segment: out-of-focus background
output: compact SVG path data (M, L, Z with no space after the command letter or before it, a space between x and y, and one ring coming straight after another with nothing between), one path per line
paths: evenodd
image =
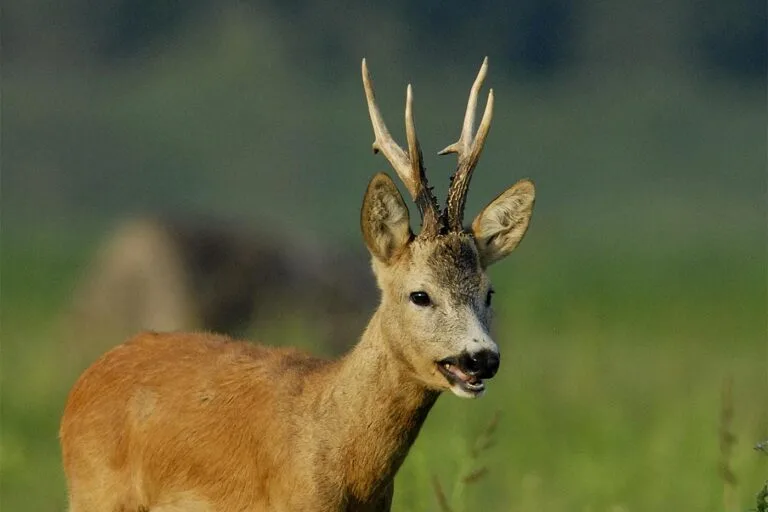
M766 5L761 1L679 0L650 3L584 0L327 2L214 0L5 0L2 18L2 426L0 472L3 511L63 511L66 495L57 442L58 422L69 387L93 359L138 328L206 328L335 355L351 344L377 302L358 226L358 211L368 178L389 165L370 151L372 136L360 80L360 59L367 56L386 121L401 141L405 83L414 86L416 120L431 182L442 197L456 160L435 153L458 136L469 87L485 54L491 59L488 84L496 90L496 110L490 137L469 194L468 217L521 176L535 179L538 199L530 232L515 254L491 270L496 290L496 336L505 361L484 399L468 402L447 395L438 402L397 479L396 510L439 510L438 485L452 510L534 511L748 510L768 474L768 459L751 447L768 436L766 302ZM499 412L495 432L482 434Z

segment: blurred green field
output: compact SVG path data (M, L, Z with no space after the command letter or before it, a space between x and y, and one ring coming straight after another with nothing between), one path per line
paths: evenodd
M497 294L496 336L503 349L503 365L484 398L470 402L446 395L439 400L398 477L395 510L439 510L431 479L438 477L454 510L538 511L543 510L593 511L726 510L720 467L719 431L723 382L732 378L734 418L730 429L737 441L729 464L737 478L737 511L754 507L754 494L768 475L768 459L751 448L768 434L765 319L765 263L759 243L712 247L689 247L673 254L661 251L639 253L562 247L543 235L526 241L512 258L492 271ZM59 416L69 387L88 362L119 339L81 345L55 328L57 316L88 257L91 245L67 243L65 233L5 240L2 255L2 434L0 476L3 511L59 511L65 508L65 491L56 436ZM469 468L468 449L497 411L501 413L492 448ZM469 486L455 484L468 470L483 466L488 474ZM269 334L277 342L302 330L300 326L278 325Z

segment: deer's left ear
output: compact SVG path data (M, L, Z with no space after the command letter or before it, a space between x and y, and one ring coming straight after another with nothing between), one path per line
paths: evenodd
M526 233L533 210L535 195L535 189L532 181L524 179L512 186L495 199L479 213L472 223L472 229L480 255L483 266L487 267L493 263L505 257L514 250Z

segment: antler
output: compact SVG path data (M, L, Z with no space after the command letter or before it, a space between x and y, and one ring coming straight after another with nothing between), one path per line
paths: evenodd
M414 200L420 212L422 220L422 236L434 236L438 233L440 215L439 208L426 179L421 150L416 134L412 108L412 91L410 83L407 88L405 115L406 132L408 144L408 150L407 154L393 139L384 122L376 102L372 83L365 59L362 60L362 77L370 116L375 136L373 147L374 153L381 152L390 163Z
M461 232L467 192L473 171L478 161L486 140L492 119L494 98L492 89L490 90L484 113L476 135L472 136L477 106L478 95L487 73L488 61L486 56L471 89L461 134L457 141L439 152L440 155L456 153L458 157L458 167L451 179L446 208L449 229Z

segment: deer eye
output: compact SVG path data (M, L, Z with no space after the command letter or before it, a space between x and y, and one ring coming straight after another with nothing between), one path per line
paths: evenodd
M418 291L410 293L410 298L411 302L418 306L425 307L431 305L431 300L429 296L426 292L422 291Z
M493 289L490 289L487 294L485 302L485 306L488 307L490 307L492 302L492 297L495 292Z

